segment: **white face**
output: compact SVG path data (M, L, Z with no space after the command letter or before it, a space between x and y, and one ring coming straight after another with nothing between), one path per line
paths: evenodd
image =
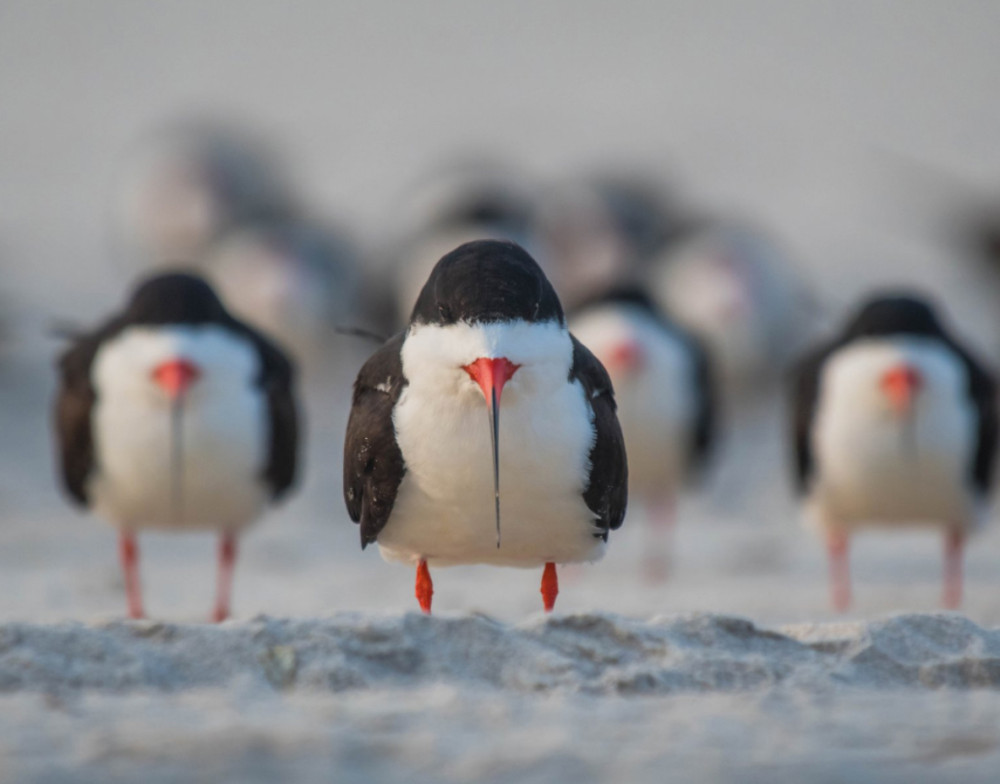
M975 500L968 481L970 462L975 449L977 416L968 394L968 373L954 353L936 340L896 335L855 341L834 353L823 368L811 440L817 466L811 490L811 511L825 524L909 523L919 521L945 525L968 524L975 516ZM906 395L894 394L892 379L901 369L918 379Z
M97 470L91 473L89 489L96 511L119 525L131 526L216 528L241 527L256 518L266 502L267 490L259 480L269 441L265 398L258 386L259 358L251 343L220 327L130 327L103 345L96 356L92 373L97 396L92 416ZM171 394L168 384L156 381L157 368L180 361L194 369L196 376L183 392Z
M185 394L185 405L196 405L206 397L236 389L244 389L252 385L260 371L259 358L253 345L219 326L191 326L130 327L100 348L94 362L93 381L99 396L108 394L125 395L144 400L151 406L169 408L173 401L155 379L156 369L165 363L181 359L191 363L198 372L198 376Z
M968 380L966 370L951 351L937 341L924 338L896 336L891 339L877 338L862 340L837 352L831 359L823 373L821 387L821 404L851 408L858 416L862 411L892 420L899 417L884 383L888 374L899 368L908 368L918 374L920 381L912 402L914 413L933 411L935 407L964 404Z
M403 371L411 386L436 389L439 394L455 396L465 401L483 403L483 391L464 368L482 358L493 359L504 358L518 367L503 389L503 399L547 392L567 382L572 362L572 342L566 329L556 321L537 323L513 321L500 323L469 324L462 322L445 326L416 324L410 327L402 351Z

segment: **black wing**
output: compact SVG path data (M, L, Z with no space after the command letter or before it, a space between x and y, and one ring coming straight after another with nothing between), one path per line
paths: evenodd
M800 493L806 492L814 470L814 460L811 443L811 433L814 422L821 374L823 365L837 345L826 345L801 359L793 368L791 390L791 434L794 457L793 469L796 487Z
M708 351L699 339L671 319L657 306L644 289L634 284L623 284L614 286L587 299L575 307L573 313L577 314L605 305L630 307L638 310L651 319L672 338L681 340L693 358L695 375L694 380L698 404L691 445L690 466L696 471L704 466L716 434L717 420L717 407L714 375Z
M978 422L977 433L977 443L972 466L973 484L976 489L984 493L988 492L993 480L998 441L997 384L992 374L969 353L952 339L948 337L946 341L962 360L968 372L970 397L976 409Z
M406 469L402 454L396 441L392 416L394 407L407 382L403 374L400 354L405 332L391 339L363 365L355 382L352 405L345 441L344 462L344 497L351 520L360 524L362 549L375 541L388 520L394 504L398 488Z
M297 474L299 447L299 425L298 406L294 391L295 379L295 369L287 355L273 343L247 325L239 323L245 334L254 343L261 361L261 367L258 384L266 396L268 411L269 438L267 462L261 475L271 487L271 497L276 500L285 495L295 482Z
M573 362L569 378L581 383L594 416L596 438L590 453L590 473L584 495L585 503L598 517L598 525L603 531L602 538L607 539L608 531L621 527L627 504L628 469L624 440L617 417L613 388L606 370L596 357L573 336Z
M93 360L101 341L98 335L88 336L80 338L60 356L58 362L59 386L54 413L54 427L56 433L60 473L63 486L73 500L84 507L90 505L86 493L86 481L94 467L94 452L91 421L91 415L96 396L90 380L90 372Z

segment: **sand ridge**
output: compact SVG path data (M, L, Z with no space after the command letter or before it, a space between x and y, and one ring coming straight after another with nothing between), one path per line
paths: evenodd
M121 621L92 625L71 622L51 625L10 623L0 626L0 692L87 693L179 692L253 684L262 688L317 692L438 685L496 689L511 693L578 693L594 695L666 695L684 692L734 692L786 687L818 692L835 688L997 688L1000 684L1000 631L983 628L959 614L899 614L871 622L793 625L769 630L740 617L706 614L638 620L605 612L536 617L513 626L479 614L431 616L343 614L324 619L293 620L264 617L217 626Z

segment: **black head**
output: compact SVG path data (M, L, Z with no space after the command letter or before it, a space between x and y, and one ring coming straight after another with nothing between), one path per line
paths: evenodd
M143 281L135 290L123 315L125 322L146 325L181 324L193 325L228 322L231 318L213 289L201 277L186 273L168 273L154 276Z
M524 236L529 232L534 218L532 204L515 194L498 186L492 188L484 187L472 193L466 194L442 213L433 224L434 229L468 226L491 226L507 235L514 236Z
M891 293L873 297L863 304L848 323L844 337L849 340L861 338L899 334L938 337L943 336L944 330L932 306L921 297L902 293Z
M555 291L541 269L528 253L515 243L497 240L480 240L463 244L443 257L436 265L418 298L411 317L411 323L446 325L461 322L474 323L522 320L530 322L557 321L564 324L563 312Z
M677 219L673 205L669 204L665 194L657 183L645 177L620 174L598 178L596 185L610 212L618 230L631 244L638 258L646 259L663 247L676 228Z

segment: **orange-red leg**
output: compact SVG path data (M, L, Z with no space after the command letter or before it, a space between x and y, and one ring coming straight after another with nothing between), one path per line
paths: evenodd
M542 578L540 591L542 595L545 612L550 612L553 610L558 593L558 581L556 567L553 562L547 562L545 565Z
M233 574L237 552L236 538L235 534L228 532L222 535L219 544L218 559L217 596L216 603L212 618L215 622L220 622L228 618L230 614L230 603Z
M963 558L965 538L965 532L959 529L950 529L945 535L945 551L943 589L943 606L948 609L956 609L961 605L963 588Z
M851 592L848 553L848 547L849 541L847 533L839 530L832 530L827 532L827 547L829 560L830 574L831 598L834 609L839 612L845 612L851 604Z
M119 540L119 553L124 575L129 617L135 619L144 617L141 592L141 586L138 568L139 554L138 543L135 534L128 532L121 532Z
M421 559L418 565L416 575L415 595L422 611L427 614L431 614L431 608L433 592L433 584L426 561L427 560Z

